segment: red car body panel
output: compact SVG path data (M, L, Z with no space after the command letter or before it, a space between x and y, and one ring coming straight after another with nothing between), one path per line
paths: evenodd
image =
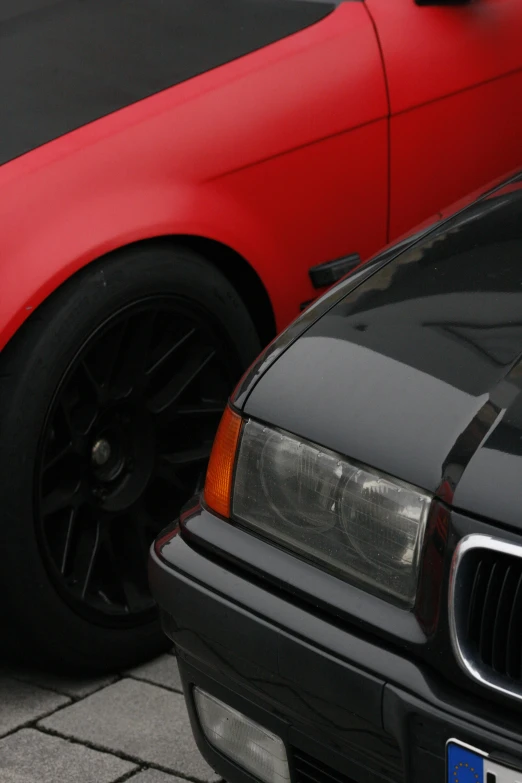
M437 209L455 201L464 193L473 191L499 175L499 171L511 171L522 157L522 71L447 97L391 118L390 143L391 148L390 237L400 234L424 217L425 199ZM520 95L519 103L513 103L513 95ZM443 180L440 175L441 168L447 173ZM417 200L411 198L412 193L420 194Z
M186 235L209 238L232 248L253 266L270 296L278 329L283 327L297 314L300 303L316 295L307 274L310 266L356 251L365 259L389 240L442 209L447 204L520 163L521 108L522 48L511 27L522 33L522 9L516 0L481 0L463 8L419 8L410 0L372 0L343 3L330 15L311 27L79 128L0 167L0 272L1 278L0 347L6 344L32 311L71 275L94 259L126 244L158 236ZM478 31L475 6L482 6L492 33ZM484 40L491 51L485 64L475 55ZM495 49L495 25L502 25L502 40ZM423 46L410 40L416 28ZM501 63L489 63L497 49ZM444 60L450 50L451 68Z
M366 5L375 23L385 62L392 114L397 114L500 77L520 69L522 61L520 38L522 30L522 9L519 0L475 0L468 4L419 7L407 0L366 0Z
M416 8L412 3L367 0L367 6L376 25L385 63L391 110L390 141L390 239L401 234L426 217L425 204L428 199L437 210L516 166L521 159L522 98L522 4L517 0L482 0L461 6ZM441 169L447 173L443 179L440 175Z

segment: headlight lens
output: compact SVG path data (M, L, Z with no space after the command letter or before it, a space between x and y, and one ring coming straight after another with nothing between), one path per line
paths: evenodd
M415 600L421 548L431 497L413 487L347 460L334 453L286 433L249 420L244 427L237 462L232 504L232 516L253 529L343 577L377 593L385 593L399 604L411 606Z

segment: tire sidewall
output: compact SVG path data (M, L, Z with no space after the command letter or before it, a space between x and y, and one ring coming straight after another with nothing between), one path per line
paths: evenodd
M218 326L235 347L242 370L246 368L259 352L260 346L254 325L238 294L222 274L203 258L188 249L158 246L154 248L137 248L120 251L91 265L66 283L40 307L0 356L0 402L3 411L0 422L0 502L4 514L0 530L0 545L9 564L0 572L0 585L8 596L7 609L21 636L26 636L43 649L51 643L63 651L63 659L85 659L85 666L101 670L118 664L119 660L142 659L151 653L151 646L158 637L158 619L131 631L94 625L79 615L61 598L50 578L41 556L35 529L34 491L36 462L40 436L57 388L78 352L93 333L116 312L134 302L149 296L174 295L212 314ZM125 649L131 636L135 647L132 653ZM103 663L103 656L112 658ZM56 637L50 642L49 633Z

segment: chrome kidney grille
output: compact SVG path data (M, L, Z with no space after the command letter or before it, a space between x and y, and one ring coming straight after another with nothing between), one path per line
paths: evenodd
M483 535L469 535L460 542L454 554L450 579L449 602L450 632L454 651L461 666L471 677L488 687L522 700L522 547L506 541Z

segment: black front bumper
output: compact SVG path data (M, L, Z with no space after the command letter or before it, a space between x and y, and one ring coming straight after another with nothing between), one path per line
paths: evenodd
M168 534L157 542L150 559L150 584L162 610L165 630L175 643L192 726L200 750L212 767L230 783L246 783L255 779L211 748L200 730L193 703L192 688L197 685L280 736L287 747L294 783L369 783L381 780L423 783L441 783L446 780L445 745L452 737L489 753L502 753L522 758L522 732L513 719L478 697L454 688L424 666L396 652L370 636L366 638L326 619L323 613L290 598L191 545L181 536Z

